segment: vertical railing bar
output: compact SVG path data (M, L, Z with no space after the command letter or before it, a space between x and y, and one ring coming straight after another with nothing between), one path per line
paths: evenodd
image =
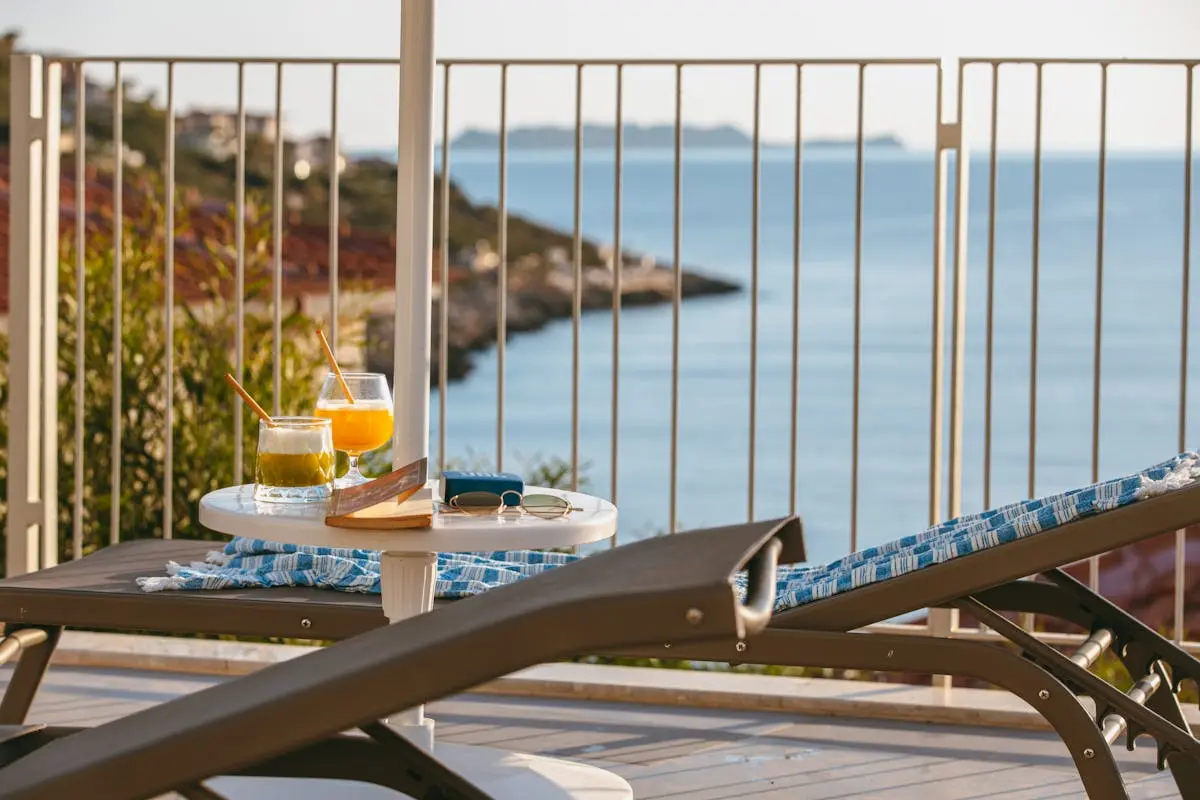
M571 439L571 475L570 486L572 491L577 491L579 487L578 473L579 469L579 421L580 383L582 292L583 282L582 245L582 194L583 100L582 96L584 67L580 64L576 68L575 91L575 108L573 249L572 348L572 371L571 376L572 390Z
M754 64L753 110L752 201L751 257L751 291L748 429L748 466L747 521L754 521L756 460L758 345L759 246L760 228L761 132L761 82L762 64Z
M38 432L37 439L40 452L38 485L38 559L42 570L57 565L59 557L58 516L58 354L60 208L62 64L56 60L41 58L41 122L44 127L40 137L42 153L40 181L42 207L39 211L41 240L39 244L41 280L41 296L34 301L39 304L38 321L37 374L42 376L39 411L35 416Z
M995 249L996 209L998 182L997 176L998 98L999 64L994 62L991 66L991 98L989 150L989 186L987 252L986 322L985 343L985 390L983 464L983 508L991 508L992 425L994 366L994 319Z
M502 471L504 454L504 416L507 325L508 240L507 233L508 216L507 203L507 124L508 64L501 64L499 150L498 244L499 270L497 294L497 410L496 469Z
M860 414L861 358L861 322L862 268L864 169L864 136L865 64L858 64L857 88L855 215L854 219L853 344L851 459L850 516L849 531L851 552L858 551L858 490Z
M1043 69L1043 65L1039 62L1035 66L1036 83L1035 94L1035 129L1032 215L1031 302L1030 375L1028 454L1028 497L1036 497L1036 466L1038 335L1041 201L1042 161Z
M951 326L951 346L948 465L947 516L953 518L961 514L962 472L963 398L964 389L967 262L967 236L969 220L969 166L964 108L965 104L965 63L959 60L957 66L955 114L954 123L942 123L938 145L943 155L952 148L955 153L955 169L953 245L953 288ZM959 615L957 609L935 608L929 611L928 626L931 634L937 636L952 636L957 628ZM945 238L948 191L944 183L939 205L941 240ZM951 676L934 674L932 685L943 690L947 699L952 688ZM937 266L944 272L945 257Z
M276 129L274 145L273 206L273 229L272 302L273 318L272 358L273 414L281 415L282 373L281 365L283 284L284 166L283 107L283 83L284 63L279 61L276 65L275 86L275 111Z
M237 142L235 190L235 375L239 382L244 381L244 346L245 324L244 316L245 274L245 222L246 218L245 199L246 143L245 62L238 62L237 77ZM243 446L243 405L235 394L232 400L234 415L234 483L240 483L244 469Z
M30 182L39 196L39 204L30 206L30 213L36 220L36 235L31 238L32 249L39 255L33 267L39 271L40 277L31 282L33 290L29 293L30 315L35 321L31 331L33 339L30 356L30 375L37 383L39 377L54 374L46 368L51 360L45 333L51 328L49 320L58 317L48 313L48 299L52 293L51 277L47 268L50 234L46 228L50 221L50 206L58 201L58 195L50 196L50 177L52 162L60 155L51 149L48 129L44 128L35 134L41 154L40 164L30 164ZM54 452L46 448L47 409L54 408L46 394L50 381L46 379L44 388L36 392L37 400L30 408L31 425L36 428L37 467L29 482L34 489L29 498L36 510L36 519L45 520L48 454ZM39 58L33 65L38 74L35 99L34 87L30 87L31 103L38 107L41 127L50 124L51 87L50 82L51 59ZM56 565L49 557L57 555L57 535L43 524L38 524L32 551L37 570Z
M330 314L329 325L331 347L336 354L339 343L339 284L340 209L339 205L340 185L340 163L339 96L339 66L336 62L331 65L331 99L330 116L331 120L330 149L328 156L329 182L329 278Z
M1108 65L1102 62L1100 77L1100 100L1097 213L1095 298L1093 344L1091 483L1099 481L1099 462L1101 407L1103 295L1107 144ZM1100 556L1092 556L1089 560L1089 585L1093 591L1098 591L1100 574Z
M120 538L122 413L123 305L122 301L123 287L123 91L122 64L118 60L114 65L113 131L114 151L113 204L113 293L112 370L113 386L112 393L111 476L110 544L117 544Z
M930 408L929 493L929 525L937 524L941 517L941 475L944 405L942 386L944 374L944 239L945 211L943 202L945 190L945 155L941 145L941 123L944 87L944 66L938 65L936 75L935 123L935 140L939 142L934 159L934 220L931 341Z
M790 435L789 514L795 514L797 509L798 473L798 434L800 298L801 249L802 235L802 126L803 122L802 103L803 65L797 63L796 70L795 155L794 170L794 216L793 233L792 340L791 345L792 349Z
M76 296L74 401L75 407L74 430L74 479L72 557L78 559L83 557L84 431L86 306L86 273L85 269L87 212L86 205L87 182L86 163L86 93L85 62L75 65L76 100L75 115L75 232L76 262L75 266Z
M673 235L673 258L674 284L672 298L672 362L671 385L670 459L669 494L669 533L675 533L677 525L677 480L679 381L679 361L681 289L682 160L682 82L683 64L675 64L674 170Z
M965 365L967 274L967 253L969 222L969 158L965 114L965 63L958 61L957 76L955 166L952 327L951 332L950 411L948 459L948 517L953 518L962 514L962 467ZM957 610L949 610L952 620L957 620Z
M1027 497L1036 497L1036 463L1038 339L1041 200L1042 158L1043 64L1036 62L1034 167L1033 180L1031 277L1030 387L1029 392L1028 474ZM1032 632L1035 622L1035 614L1023 613L1020 618L1021 625Z
M450 204L450 143L449 128L450 122L451 68L448 64L443 67L443 93L442 146L440 213L440 231L439 244L440 254L439 333L439 358L438 381L439 400L438 461L439 469L446 469L447 376L449 357L449 226Z
M1194 67L1189 65L1186 69L1185 138L1182 260L1181 310L1180 394L1177 447L1179 452L1186 450L1187 417L1187 389L1189 346L1191 236L1192 215L1194 132L1193 124L1194 112ZM1182 644L1186 635L1185 598L1186 561L1186 528L1175 533L1175 550L1173 600L1174 622L1174 641Z
M614 174L614 213L612 295L612 360L611 459L610 500L616 505L618 496L619 392L620 328L623 268L624 264L622 249L622 201L623 183L622 179L623 143L623 65L616 65L615 145ZM610 546L616 547L617 542L617 532L610 539Z
M165 117L165 202L164 219L165 227L164 290L164 334L165 338L164 393L165 424L164 441L163 523L163 538L173 538L173 512L174 480L173 470L174 438L174 314L175 292L175 63L167 62L167 91Z

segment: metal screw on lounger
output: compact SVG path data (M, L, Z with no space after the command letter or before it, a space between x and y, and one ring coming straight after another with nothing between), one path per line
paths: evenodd
M740 641L735 644L735 650L740 653L745 652L747 648L746 642Z
M311 620L305 618L301 620L301 627L306 629L311 627Z
M1083 750L1083 755L1085 759L1093 759L1095 755L1095 751L1091 748L1087 748Z
M692 625L697 625L701 623L703 619L703 612L696 608L689 608L685 615L685 618L688 623Z
M1044 700L1048 700L1050 697L1050 690L1043 689L1038 692L1039 699Z

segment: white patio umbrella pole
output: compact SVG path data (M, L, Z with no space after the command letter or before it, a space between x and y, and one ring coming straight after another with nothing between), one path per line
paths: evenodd
M400 110L397 167L396 290L394 360L395 422L393 445L393 466L398 467L428 456L429 416L433 195L433 134L435 66L434 45L435 0L403 0L399 89Z
M435 0L402 0L399 93L399 131L397 161L397 215L394 337L394 404L393 466L398 467L428 456L431 329L433 174L433 131L435 70L434 39ZM436 553L386 553L381 556L381 582L383 611L392 623L431 610L436 572ZM409 739L431 751L433 744L433 721L424 718L422 706L396 714L388 720Z

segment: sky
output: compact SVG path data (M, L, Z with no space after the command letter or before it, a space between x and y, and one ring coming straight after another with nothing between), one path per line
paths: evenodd
M436 50L440 58L620 59L624 58L751 59L1033 57L1200 59L1200 0L613 0L439 0ZM400 0L208 0L201 6L155 0L0 0L0 27L20 30L25 50L81 55L271 57L399 57ZM1185 68L1124 66L1109 68L1109 146L1116 148L1178 148L1184 140ZM896 133L914 148L931 146L937 119L934 67L874 67L866 70L864 126L867 133ZM1043 139L1046 149L1095 150L1099 137L1100 68L1088 65L1045 67ZM342 67L339 82L338 118L344 147L355 149L394 147L398 120L395 67ZM749 131L753 123L753 71L752 67L689 67L684 74L684 120L693 125L732 123ZM510 125L574 122L575 70L570 67L511 68L508 110ZM806 136L849 136L856 130L857 69L843 67L805 67L803 111ZM284 127L292 136L326 132L331 118L330 69L317 66L292 66L284 74ZM457 67L451 75L451 135L467 127L497 128L499 116L499 70L493 67ZM1034 68L1013 63L1000 68L998 148L1028 151L1034 139ZM629 67L625 73L625 119L642 123L671 122L674 114L674 73L669 67ZM796 69L789 66L762 69L761 131L767 140L787 140L795 134ZM233 107L237 98L235 66L177 66L177 107ZM963 118L971 147L988 146L992 68L977 64L966 69ZM593 66L584 70L583 115L587 122L612 122L614 110L615 68ZM250 66L246 74L246 100L251 111L274 108L274 67ZM143 88L164 94L165 66L130 66L125 69ZM956 118L956 69L953 60L946 76L944 120ZM90 73L111 82L112 68L108 64ZM1200 89L1193 85L1194 106L1200 108Z

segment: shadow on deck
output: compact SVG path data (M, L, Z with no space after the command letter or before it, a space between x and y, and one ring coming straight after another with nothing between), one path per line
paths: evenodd
M955 798L1008 798L1018 800L1085 796L1065 747L1051 734L986 728L824 718L759 711L707 710L660 706L471 695L454 697L428 706L429 715L436 720L439 741L484 745L593 763L624 776L631 784L638 799L734 800L738 798ZM222 678L152 671L53 666L29 718L52 723L93 725L213 684ZM1119 752L1132 798L1176 798L1177 794L1169 774L1155 772L1153 747L1144 747L1132 754ZM12 670L4 669L0 679L5 685Z

